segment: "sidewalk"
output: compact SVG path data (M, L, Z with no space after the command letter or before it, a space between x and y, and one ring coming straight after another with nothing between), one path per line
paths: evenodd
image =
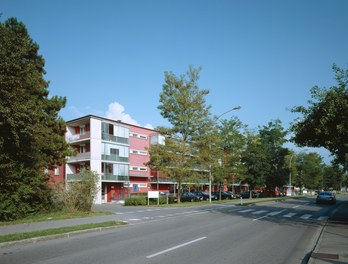
M338 207L336 211L330 219L326 224L319 238L317 245L312 253L308 264L335 264L348 263L348 203L344 203Z

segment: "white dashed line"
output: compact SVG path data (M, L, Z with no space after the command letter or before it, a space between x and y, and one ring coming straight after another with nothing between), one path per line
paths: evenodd
M248 209L239 211L237 212L241 213L245 213L253 211L256 211L253 209Z
M282 217L290 218L297 214L298 213L289 213L285 215Z
M320 221L325 221L330 217L328 216L322 216L317 219Z
M274 216L284 212L285 210L286 212L285 208L284 210L272 212L267 214L269 216Z
M299 218L307 220L308 219L313 215L310 214L305 214L303 215Z
M266 210L261 210L257 211L251 213L257 215L260 214L267 212Z
M202 237L197 239L181 244L178 245L167 249L153 254L146 257L147 258L152 258L157 256L174 250L191 244L197 242L206 238L207 237Z

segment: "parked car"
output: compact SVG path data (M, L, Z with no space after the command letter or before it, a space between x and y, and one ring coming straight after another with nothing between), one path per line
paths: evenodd
M231 191L226 191L226 193L230 194L233 200L234 199L241 197L239 195L239 194L234 193Z
M250 191L248 191L240 193L240 197L245 198L245 199L250 198ZM254 191L252 191L252 198L257 198L259 197L259 193Z
M205 192L196 192L193 194L195 194L201 198L201 200L209 200L209 193ZM218 199L217 198L216 196L212 195L211 199L214 200Z
M193 202L200 201L203 199L194 193L190 192L184 192L186 193L182 193L180 199L181 202Z
M231 194L230 194L226 192L221 192L221 199L224 200L228 199L232 199L232 198ZM213 192L212 195L215 195L217 198L218 200L220 196L220 192Z
M326 192L321 192L317 195L316 200L316 202L317 204L322 203L327 203L336 204L336 198L335 194L329 191L324 191Z

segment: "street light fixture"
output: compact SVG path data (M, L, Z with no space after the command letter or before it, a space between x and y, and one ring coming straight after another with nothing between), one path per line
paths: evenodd
M214 124L224 115L232 111L241 109L241 106L237 106L233 107L233 108L229 110L224 112L218 116L213 119L213 124ZM212 185L212 178L211 169L212 165L210 163L209 168L209 203L211 203L211 199ZM211 149L211 141L209 145L210 151Z

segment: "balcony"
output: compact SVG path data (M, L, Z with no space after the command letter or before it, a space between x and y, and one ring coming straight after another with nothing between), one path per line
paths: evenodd
M156 182L161 183L172 183L176 182L172 179L168 178L150 178L150 182L153 183L158 183Z
M108 174L104 174L101 179L103 180L101 181L105 181L122 182L129 182L129 176L116 175Z
M122 157L115 155L108 155L102 154L102 155L101 159L104 160L110 161L125 162L129 162L129 157Z
M90 132L86 132L83 134L77 134L66 137L67 142L70 143L81 141L86 140L84 139L89 139L90 137Z
M176 183L176 181L172 179L168 178L160 178L152 177L154 178L150 178L150 182L153 183ZM194 181L186 181L182 183L189 184L195 184L193 183L200 184L209 184L209 180L207 179L198 179Z
M81 174L67 174L67 181L80 181L82 179Z
M82 153L78 153L77 155L68 157L67 160L68 163L77 162L83 161L90 160L91 156L91 153L89 152L86 152Z
M116 136L105 133L102 133L102 140L110 141L128 145L129 143L129 138L118 137Z

